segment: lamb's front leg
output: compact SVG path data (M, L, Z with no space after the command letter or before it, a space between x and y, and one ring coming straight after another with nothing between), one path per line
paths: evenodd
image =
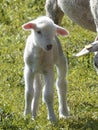
M69 110L67 104L67 82L66 78L67 66L66 61L64 56L62 56L59 58L60 60L56 67L57 67L57 69L58 77L56 82L58 95L59 101L59 117L61 118L65 118L69 116Z
M45 76L45 85L43 91L44 91L44 95L43 95L45 103L46 103L48 111L48 119L51 121L56 122L56 117L54 113L53 105L54 91L53 87L54 83L54 74L53 69L51 69L47 72L46 72L44 76Z
M33 76L32 72L29 67L25 66L24 74L25 84L25 104L24 115L31 114L31 107L33 96L33 92L34 94L33 90L34 92L33 87L33 80L34 76Z
M42 86L41 82L40 75L37 74L34 78L34 82L33 87L34 85L34 96L32 104L32 118L33 120L36 116L36 113L38 109L39 100L42 90Z

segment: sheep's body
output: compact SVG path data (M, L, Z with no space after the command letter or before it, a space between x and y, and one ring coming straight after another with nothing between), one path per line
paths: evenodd
M72 20L73 21L77 23L81 26L88 29L93 31L97 31L98 34L98 0L46 0L46 14L50 17L58 24L60 24L62 20L64 14L63 13L67 14ZM97 49L98 45L97 43L96 47L94 44L94 47L95 47L93 52L94 52L95 56L94 57L94 64L97 71L98 71L98 49L96 52L95 48ZM90 51L88 51L85 47L83 50L79 52L76 56L80 56L88 53L92 51ZM98 36L97 35L96 40L98 40ZM91 47L91 50L94 48L92 47ZM93 46L93 43L92 44Z
M98 0L90 0L90 6L91 12L93 16L96 27L97 34L98 32ZM94 57L94 65L96 69L96 70L98 74L98 33L94 43L93 44L93 45L90 51L94 52L95 56Z
M98 35L95 40L96 41L92 43L87 46L83 49L77 54L75 55L77 56L81 56L90 52L94 52L95 56L94 57L94 65L96 69L96 70L98 74ZM98 0L90 0L90 6L92 14L94 18L95 26L96 24L96 30L98 34Z
M60 24L62 20L64 14L63 13L65 13L70 19L78 24L83 27L92 31L95 31L96 30L94 22L90 9L89 2L91 0L46 0L46 12L48 16L52 18L55 22L55 23L59 23ZM62 9L62 12L61 11Z
M96 26L96 30L98 33L98 0L90 0L90 6L91 10L94 20Z
M25 108L24 113L25 115L30 114L32 114L32 118L35 118L37 109L38 107L38 103L40 95L42 89L41 85L40 74L44 74L45 84L43 91L43 94L44 100L47 106L48 110L48 119L54 121L56 121L56 118L54 113L53 104L53 91L54 79L54 75L53 68L55 64L57 68L58 78L56 83L58 92L59 102L59 116L61 117L65 117L69 115L67 104L67 83L66 78L67 66L67 62L65 58L60 44L59 41L55 35L56 32L62 34L60 35L64 35L65 32L67 35L67 32L62 28L54 24L53 21L46 17L41 17L34 21L32 21L24 25L23 26L24 29L31 29L32 31L31 35L28 37L27 42L25 49L24 56L25 68L24 72L25 84ZM59 31L60 28L60 33ZM58 31L57 29L58 27Z

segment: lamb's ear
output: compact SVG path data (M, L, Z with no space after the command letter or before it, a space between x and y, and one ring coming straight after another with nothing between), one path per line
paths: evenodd
M23 29L26 30L36 29L36 24L34 23L29 22L23 25L22 26Z
M59 34L63 36L65 36L69 35L69 32L65 29L64 28L59 26L55 24L56 29L56 33Z

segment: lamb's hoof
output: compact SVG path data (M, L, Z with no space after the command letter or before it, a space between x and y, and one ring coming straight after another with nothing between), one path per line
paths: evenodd
M32 118L30 118L34 121L36 117L36 115L32 115Z
M33 122L35 119L35 117L30 118L32 119Z
M23 115L26 116L31 115L31 111L27 110L28 111L24 111Z
M48 120L52 123L57 124L57 120L56 116L51 116L53 117L48 117Z
M63 114L59 115L59 118L62 119L69 119L70 117L70 115L64 115Z

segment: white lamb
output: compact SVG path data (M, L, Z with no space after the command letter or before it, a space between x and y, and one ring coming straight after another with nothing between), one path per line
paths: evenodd
M58 76L58 78L56 82L58 95L59 101L59 114L60 118L65 118L70 115L69 114L67 103L67 83L66 78L67 66L67 62L64 56L61 46L57 37L56 38L56 34L60 34L60 35L64 36L68 35L68 31L61 27L55 24L54 23L51 19L45 16L43 16L34 20L23 25L23 29L27 30L31 30L31 33L28 38L27 41L24 54L25 70L24 69L25 87L25 104L24 115L31 114L33 119L36 117L36 111L37 113L39 99L42 89L40 77L41 74L43 74L45 82L45 85L43 91L43 97L45 102L47 106L48 112L48 119L52 121L56 121L56 118L53 107L54 89L53 91L54 81L54 72L53 68L55 64L56 65Z

